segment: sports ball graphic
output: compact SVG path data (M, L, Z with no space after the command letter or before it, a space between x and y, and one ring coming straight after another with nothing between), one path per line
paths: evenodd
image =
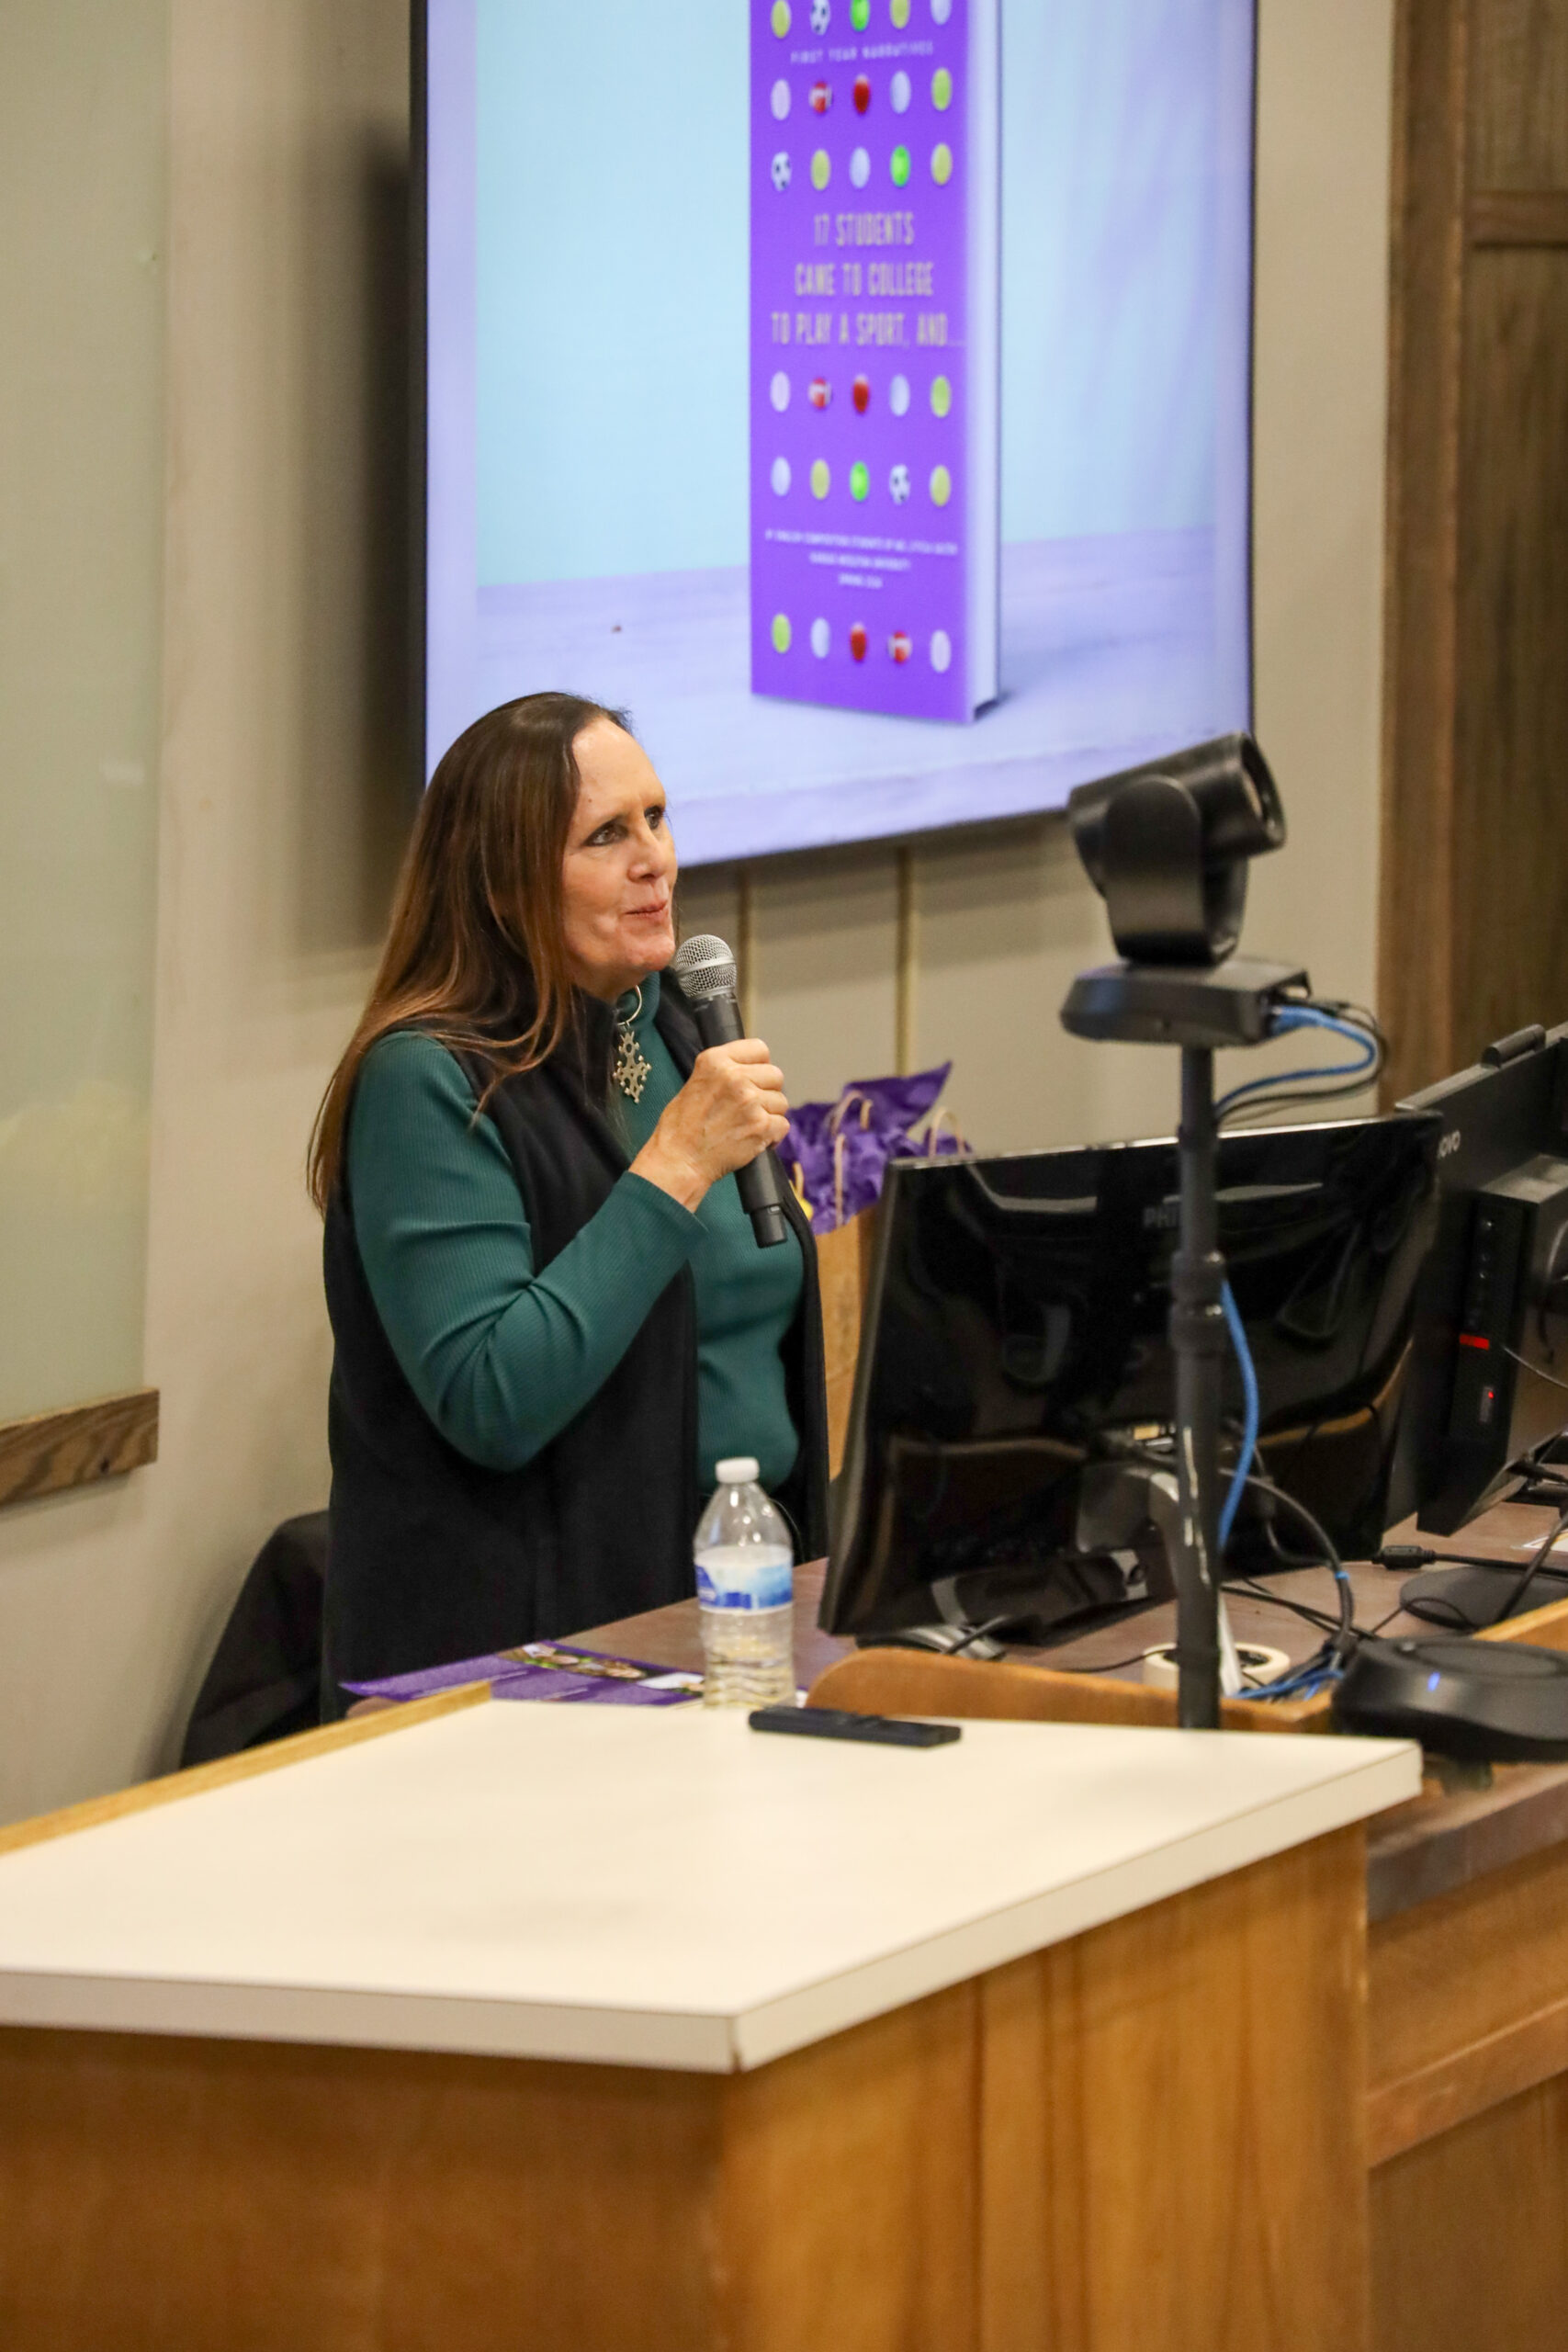
M791 180L791 167L790 157L786 152L781 151L772 158L771 172L773 187L781 193L789 187Z
M911 493L911 480L908 466L902 463L893 465L889 477L889 492L895 503L901 504L908 502Z
M850 174L852 185L858 189L866 187L871 175L871 163L868 150L862 145L852 151L850 165Z
M952 658L952 643L947 632L940 629L933 632L930 647L930 657L932 667L939 674L946 672L950 665Z
M863 115L869 109L872 95L872 86L869 75L862 73L854 81L852 94L855 111Z
M825 80L820 80L812 85L808 100L811 109L820 115L826 115L832 102L830 86Z
M865 414L869 407L871 396L871 388L869 379L862 373L854 378L852 389L852 404L857 414Z
M909 634L905 631L895 631L890 636L888 643L889 653L896 663L902 664L908 662L912 650L912 642Z
M775 494L781 497L786 495L791 485L792 472L787 458L780 455L773 462L770 477L771 485Z
M817 617L812 624L810 633L810 644L813 654L818 659L826 659L830 648L830 628L826 617Z
M912 86L909 74L901 69L894 74L890 86L890 98L894 112L900 114L906 112L911 103Z
M902 417L908 410L910 403L910 386L907 377L899 373L893 379L889 389L889 403L892 413L897 417Z
M791 95L788 81L781 77L773 85L770 100L772 112L775 119L784 120L790 111Z
M863 623L858 621L852 626L850 632L850 645L852 657L857 662L863 662L868 647L868 632Z
M830 0L812 0L810 11L810 23L812 33L819 38L828 32L830 22Z
M809 403L817 410L823 411L829 405L831 395L829 384L825 378L820 376L812 379L808 387L807 396Z
M782 413L787 409L790 397L790 384L788 375L782 369L774 372L770 382L770 396L771 403L775 412Z

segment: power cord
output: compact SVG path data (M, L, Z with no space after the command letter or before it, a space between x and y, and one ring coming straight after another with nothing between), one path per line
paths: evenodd
M1568 1528L1568 1508L1560 1515L1522 1573L1517 1588L1504 1607L1495 1622L1500 1623L1517 1614L1529 1588L1545 1567L1549 1556L1558 1540Z
M1258 1384L1243 1321L1228 1280L1223 1284L1222 1304L1230 1340L1240 1369L1244 1398L1244 1424L1242 1446L1219 1521L1218 1537L1222 1556L1227 1548L1243 1493L1256 1453L1260 1423L1260 1403Z

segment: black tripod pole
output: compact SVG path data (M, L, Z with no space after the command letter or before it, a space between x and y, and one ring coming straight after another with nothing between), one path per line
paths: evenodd
M1185 1728L1217 1728L1220 1721L1218 1489L1221 1374L1226 1339L1223 1305L1224 1262L1217 1247L1216 1159L1213 1050L1185 1046L1181 1051L1179 1237L1173 1265L1169 1332L1174 1361L1181 1524L1176 1567L1178 1610L1179 1723Z

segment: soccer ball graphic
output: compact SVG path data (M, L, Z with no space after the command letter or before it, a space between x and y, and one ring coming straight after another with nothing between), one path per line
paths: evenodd
M907 465L900 463L892 468L889 478L889 491L895 503L902 504L909 499L911 489L910 476Z
M791 167L790 157L786 152L781 151L773 157L771 168L772 179L776 190L782 192L789 187L791 179Z
M810 24L813 34L818 37L825 35L829 29L830 21L830 0L812 0L810 14Z

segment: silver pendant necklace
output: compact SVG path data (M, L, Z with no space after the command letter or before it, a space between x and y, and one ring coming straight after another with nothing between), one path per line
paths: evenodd
M630 1014L617 1023L617 1043L613 1073L615 1084L634 1103L639 1102L652 1067L642 1052L635 1033L634 1025L642 1010L642 992L639 985L637 989L637 1002Z

